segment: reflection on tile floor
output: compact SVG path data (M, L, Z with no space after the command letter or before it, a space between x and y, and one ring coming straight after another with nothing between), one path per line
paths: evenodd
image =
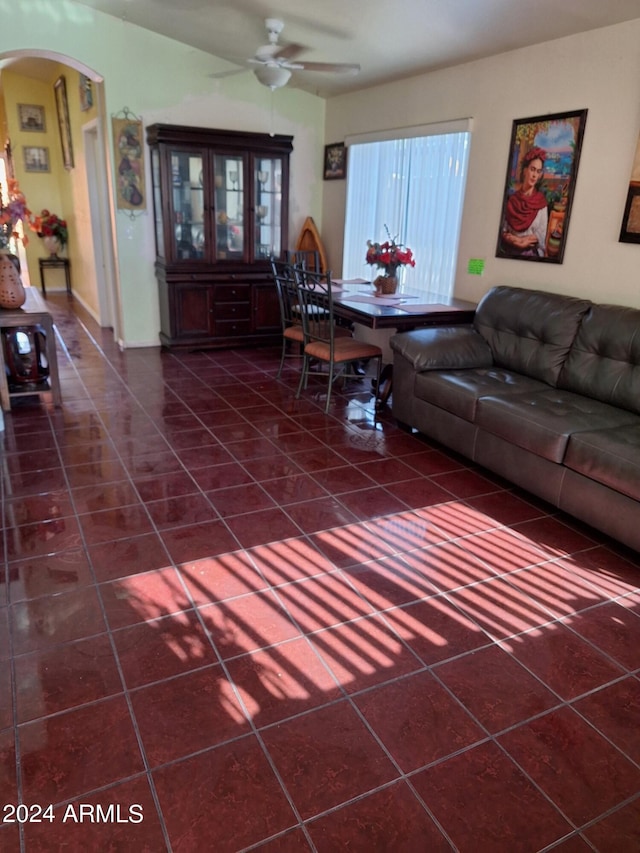
M52 807L49 819L0 825L2 851L102 850L197 851L459 851L465 853L532 851L635 851L640 849L640 558L511 486L396 424L388 410L375 418L367 379L336 388L328 417L319 382L295 401L296 360L277 381L279 348L177 354L148 348L121 352L74 301L55 293L49 301L58 326L63 408L35 396L15 401L2 440L3 567L0 576L0 802Z

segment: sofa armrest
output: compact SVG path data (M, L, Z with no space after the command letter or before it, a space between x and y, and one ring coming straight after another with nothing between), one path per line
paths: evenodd
M457 369L490 367L493 363L492 353L484 338L471 326L456 326L452 327L438 327L418 329L393 335L389 342L395 358L399 356L411 363L415 372L434 369Z

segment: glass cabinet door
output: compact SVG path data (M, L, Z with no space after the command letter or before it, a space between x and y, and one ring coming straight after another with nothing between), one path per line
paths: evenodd
M215 233L216 237L215 254L216 260L235 259L243 259L245 253L244 220L245 191L244 184L244 159L242 155L229 155L215 154L214 159L215 208Z
M205 257L204 187L203 162L203 155L199 153L172 151L170 155L174 222L174 255L177 260L201 259Z
M280 257L282 249L282 159L278 157L255 157L255 164L255 237L254 256L256 260L267 259L271 256Z

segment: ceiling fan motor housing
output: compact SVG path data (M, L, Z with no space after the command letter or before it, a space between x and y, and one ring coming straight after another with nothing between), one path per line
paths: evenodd
M269 41L273 44L277 43L278 38L284 27L284 22L278 19L272 18L267 18L265 21L266 28L269 36Z

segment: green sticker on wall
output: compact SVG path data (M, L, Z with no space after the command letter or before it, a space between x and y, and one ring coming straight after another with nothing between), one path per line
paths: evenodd
M468 263L468 273L472 275L482 275L484 269L485 263L484 259L470 259Z

